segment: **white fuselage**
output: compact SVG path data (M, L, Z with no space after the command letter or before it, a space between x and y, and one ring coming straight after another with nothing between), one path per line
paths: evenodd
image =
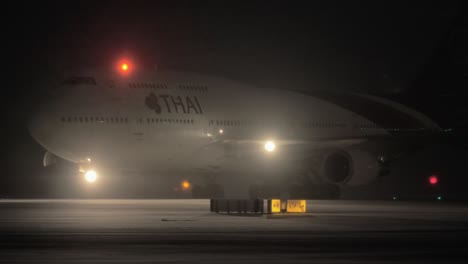
M209 166L220 166L226 159L226 146L233 142L240 145L244 144L256 152L255 144L271 140L277 141L281 151L281 142L315 142L389 135L388 128L380 127L374 122L359 114L323 99L286 90L260 89L228 80L187 73L165 72L155 72L136 76L114 77L90 75L94 82L80 81L66 82L57 89L49 102L39 110L29 126L34 138L49 151L62 158L77 163L85 163L89 160L101 166L130 170L162 170L199 168ZM253 160L239 160L243 164Z

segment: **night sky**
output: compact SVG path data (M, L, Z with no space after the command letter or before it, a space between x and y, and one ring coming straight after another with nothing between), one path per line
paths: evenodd
M466 128L467 112L465 90L468 86L468 67L467 8L462 1L357 1L296 1L231 1L172 1L151 3L136 1L96 1L84 2L58 1L43 3L20 2L12 6L4 6L3 26L3 67L7 68L7 85L2 86L2 113L4 117L1 133L2 147L0 185L0 197L81 197L78 191L72 192L74 181L60 178L42 167L43 149L30 138L25 127L28 118L51 84L56 83L67 69L86 67L109 67L121 56L131 56L137 64L145 67L199 72L234 79L257 86L305 90L318 89L356 91L376 94L397 100L424 112L445 128ZM424 153L438 160L439 170L447 173L466 159L465 149L460 150L456 140L451 141L453 148L439 145L436 155ZM452 164L441 161L441 156L450 157ZM440 154L440 148L449 154Z

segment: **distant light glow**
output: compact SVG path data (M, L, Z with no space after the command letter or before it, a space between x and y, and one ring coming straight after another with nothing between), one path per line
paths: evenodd
M184 191L189 189L191 185L190 182L189 182L185 180L183 182L182 180L181 186Z
M267 141L264 146L265 150L268 152L273 152L276 148L276 144L272 141Z
M433 175L429 177L429 183L432 185L436 185L439 181L438 177L435 175Z
M442 196L437 196L437 200L440 201L442 200Z
M85 180L89 183L94 183L97 179L97 173L93 170L89 170L85 172Z
M121 58L123 59L118 60L115 66L117 71L123 76L126 76L131 74L134 70L134 65L130 59L126 58Z
M393 200L397 200L397 197L395 196L393 196Z
M223 129L220 129L219 132L221 134L225 133L224 132Z

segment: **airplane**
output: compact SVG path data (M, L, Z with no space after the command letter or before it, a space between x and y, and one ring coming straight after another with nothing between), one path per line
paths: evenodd
M286 192L291 197L310 198L338 198L344 188L368 184L388 174L390 163L412 149L425 145L442 131L438 125L424 114L396 102L375 96L348 92L318 91L305 92L288 89L259 88L233 80L195 73L140 69L127 60L107 70L81 70L68 75L51 93L27 125L32 137L47 150L42 163L47 167L62 159L70 161L89 183L95 182L103 168L126 172L155 172L171 175L190 175L190 181L183 181L182 189L190 189L194 198L207 197L224 197L223 175L228 171L231 179L244 176L251 181L245 191L251 198L270 197Z

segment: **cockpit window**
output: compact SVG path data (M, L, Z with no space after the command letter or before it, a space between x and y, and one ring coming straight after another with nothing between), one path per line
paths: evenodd
M96 85L96 83L95 79L91 77L76 76L74 77L70 77L62 81L61 84L68 85L77 85L81 84Z

